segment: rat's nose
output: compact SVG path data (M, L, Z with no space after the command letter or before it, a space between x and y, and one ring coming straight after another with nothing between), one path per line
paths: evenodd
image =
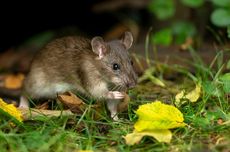
M129 76L129 77L126 82L126 87L129 88L134 88L136 86L137 82L137 76L135 72L133 70L130 75Z
M136 82L134 81L130 81L132 82L129 82L126 84L127 88L134 88L136 84Z

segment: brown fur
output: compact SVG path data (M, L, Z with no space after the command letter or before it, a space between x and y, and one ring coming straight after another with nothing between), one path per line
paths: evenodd
M127 48L128 50L132 43L132 35L129 33L124 36L126 37L121 40L117 40L106 42L100 37L96 37L91 41L88 39L80 37L66 37L54 40L45 46L35 57L31 65L30 71L24 82L24 86L23 88L25 95L34 98L55 98L58 93L62 93L68 91L80 92L88 96L91 96L95 98L109 98L120 95L116 93L113 94L109 91L118 91L125 90L131 86L129 85L135 85L137 77L132 67ZM120 66L120 70L114 70L113 67L114 63L118 63ZM113 86L110 90L109 86Z

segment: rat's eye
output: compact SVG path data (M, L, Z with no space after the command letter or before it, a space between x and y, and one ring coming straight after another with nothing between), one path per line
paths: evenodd
M119 70L120 69L120 65L116 63L114 63L113 66L113 70Z
M132 60L130 61L131 65L133 65L133 61Z

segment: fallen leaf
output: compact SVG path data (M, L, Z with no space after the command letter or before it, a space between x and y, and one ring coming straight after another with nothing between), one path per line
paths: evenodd
M137 131L152 130L172 129L173 128L185 126L183 115L177 108L171 105L164 104L159 101L154 101L156 102L145 104L140 106L136 112L139 118L137 122L136 122L134 126Z
M72 111L73 113L82 114L85 108L86 108L86 104L79 98L74 94L71 92L67 92L64 94L58 95L58 99Z
M199 84L197 84L195 88L195 89L190 92L186 94L185 90L183 90L176 95L175 98L175 103L178 107L179 106L185 103L186 101L186 99L190 101L191 102L196 102L199 98L201 94L201 85Z
M35 107L36 109L45 110L49 108L49 102L47 101L41 104L35 106L37 107Z
M184 97L188 99L192 102L196 102L199 98L201 94L201 85L199 84L197 84L194 90L193 90Z
M25 78L23 74L20 73L16 75L7 75L4 80L4 87L10 89L18 89L22 87L22 85L24 78Z
M68 116L73 116L74 114L69 110L46 110L30 108L29 109L27 108L17 108L18 112L19 110L22 115L23 120L27 120L34 119L37 117L43 116L50 117Z
M156 139L160 142L164 142L169 143L171 141L172 135L171 131L169 130L153 130L149 131L145 131L141 132L134 131L133 133L127 134L124 138L126 142L127 145L131 145L138 144L143 137L146 136L150 136Z
M94 119L97 120L102 118L102 112L105 109L101 106L105 106L104 105L102 101L97 101L96 104L90 105L86 104L84 101L79 98L74 94L71 92L66 92L66 93L58 95L58 100L64 104L67 108L74 113L80 114L84 114L82 113L87 109L91 111ZM122 112L127 110L128 108L128 104L130 100L129 96L125 93L125 97L118 105L118 112Z
M185 42L185 43L180 46L181 50L187 50L191 45L192 47L193 41L194 40L190 37L188 37Z
M15 119L17 121L21 123L23 121L22 117L22 113L12 104L9 104L5 103L0 97L0 111L2 110L3 112L9 115Z
M183 98L184 100L185 94L185 90L182 90L182 91L177 94L176 93L175 100L175 104L178 106L185 103L187 101L182 101Z
M224 123L223 119L219 118L217 121L217 124L222 125Z
M180 127L182 127L186 125L183 121L184 121L183 115L176 107L162 103L159 101L154 101L156 102L146 104L139 106L138 110L136 112L139 118L138 119L134 126L135 129L133 133L129 134L124 137L128 145L132 145L139 142L142 138L144 136L151 136L153 137L160 142L165 142L169 143L171 141L172 135L171 131L169 129Z

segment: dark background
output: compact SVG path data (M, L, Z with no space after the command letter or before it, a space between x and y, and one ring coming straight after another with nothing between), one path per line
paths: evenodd
M30 37L41 32L49 30L59 30L68 27L76 27L83 33L90 35L102 35L114 25L122 20L121 16L125 17L129 17L140 21L138 22L144 25L140 25L148 27L149 23L147 19L148 19L148 12L144 9L133 9L128 6L125 6L111 12L103 12L95 13L91 8L97 3L102 1L100 0L84 0L80 1L75 1L71 2L67 1L59 2L56 1L52 3L50 2L32 1L24 3L20 2L9 2L0 5L0 11L1 24L0 28L1 32L1 36L0 51L4 51L12 47L16 47L22 43Z

